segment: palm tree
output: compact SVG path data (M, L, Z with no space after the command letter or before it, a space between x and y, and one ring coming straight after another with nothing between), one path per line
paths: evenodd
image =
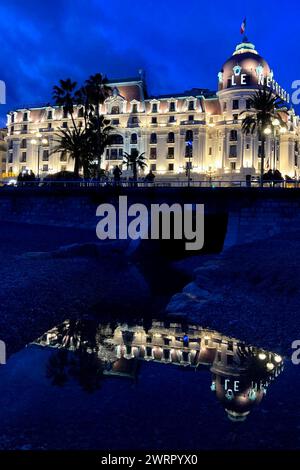
M103 135L104 119L101 119L100 110L100 104L103 104L106 99L111 93L111 88L107 85L108 81L106 77L102 76L102 74L98 73L91 76L85 83L84 90L82 90L82 94L86 100L86 106L88 110L90 120L93 115L94 117L94 124L95 142L96 144L94 148L95 154L96 160L97 158L98 171L100 174L101 157L105 146L103 142L105 136Z
M57 138L53 140L56 144L51 151L51 155L57 152L59 152L74 160L74 176L78 178L79 176L79 171L82 167L86 168L91 157L91 153L89 145L89 140L87 134L87 130L84 128L72 129L68 128L66 129L61 129L56 135Z
M134 185L137 186L137 179L138 169L144 170L147 165L146 160L145 156L144 158L144 153L139 154L138 150L133 148L131 154L124 152L123 163L127 165L127 168L131 168L133 175Z
M106 147L111 144L111 134L114 129L114 127L110 125L110 120L105 119L104 115L100 115L99 117L95 116L90 116L88 123L87 131L90 141L91 150L94 156L98 155L102 155ZM98 134L98 130L101 129L101 138L99 141Z
M242 122L242 131L246 134L253 134L257 132L261 142L261 166L260 185L263 186L265 150L266 135L265 130L272 128L274 120L278 120L281 126L285 127L285 124L282 118L281 113L288 113L284 107L285 103L279 98L268 88L265 86L256 91L249 99L249 109L240 113L240 115L247 113L247 115Z
M69 77L68 79L59 81L60 85L53 86L53 98L57 106L62 107L64 111L69 113L71 117L73 126L76 132L78 131L75 121L74 116L74 107L78 101L78 90L76 92L77 82L73 82Z

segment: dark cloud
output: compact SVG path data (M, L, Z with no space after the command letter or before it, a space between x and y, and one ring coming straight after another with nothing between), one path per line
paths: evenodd
M105 73L111 78L137 75L138 68L146 69L148 87L152 93L181 91L194 86L216 88L216 74L240 38L239 29L243 16L248 15L248 36L274 69L276 78L288 90L293 79L300 79L299 69L300 53L296 39L298 17L300 6L295 0L289 1L288 23L279 21L282 4L273 3L272 7L257 0L253 0L247 7L235 0L230 3L217 0L209 2L169 0L159 1L115 0L111 2L99 0L12 0L0 7L0 23L1 27L0 46L2 65L0 79L5 80L7 87L7 106L2 106L2 120L6 111L19 105L50 101L52 86L61 78L71 77L81 83L88 75L99 71Z

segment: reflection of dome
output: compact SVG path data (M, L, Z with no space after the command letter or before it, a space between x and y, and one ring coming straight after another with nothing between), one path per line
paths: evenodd
M234 76L234 82L236 85L245 86L245 85L252 86L257 85L259 76L263 75L264 77L272 75L272 73L268 64L257 52L254 45L249 42L245 37L243 42L237 46L235 51L231 57L225 62L219 74L219 90L230 88L232 85L232 77ZM241 76L245 74L244 82L241 82Z
M217 375L215 379L215 389L217 398L225 408L229 419L236 421L244 421L254 406L260 403L264 395L263 388L253 387L251 379L244 377L236 379L230 376L226 377L219 376ZM236 388L238 383L238 390Z

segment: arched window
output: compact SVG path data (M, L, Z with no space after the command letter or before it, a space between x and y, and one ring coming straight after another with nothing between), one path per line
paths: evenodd
M124 141L124 140L122 136L118 134L113 134L115 135L111 135L110 140L110 145L123 145Z
M137 144L137 135L138 134L135 133L131 134L131 138L130 143L133 144Z
M120 114L120 110L119 106L112 106L111 110L111 114Z
M193 142L193 131L191 130L187 130L186 132L185 141L188 142Z
M167 139L168 143L174 143L175 141L175 136L174 132L170 132L168 133L168 137Z
M152 144L156 144L157 142L157 134L155 133L151 133L150 139L150 143Z

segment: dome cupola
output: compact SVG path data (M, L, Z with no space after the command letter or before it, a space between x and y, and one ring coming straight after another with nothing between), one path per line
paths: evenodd
M224 64L218 75L219 83L219 91L231 88L252 88L257 87L262 80L267 77L273 78L273 73L268 64L258 53L255 48L255 46L244 37L243 41L237 45L235 50L232 55Z

